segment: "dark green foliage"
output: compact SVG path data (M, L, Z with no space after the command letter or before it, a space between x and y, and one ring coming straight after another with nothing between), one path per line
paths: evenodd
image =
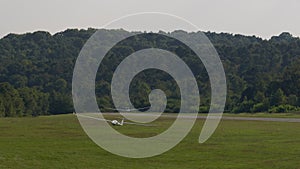
M270 105L273 106L278 106L285 103L285 96L282 90L279 88L279 89L275 91L277 92L272 93L270 97Z
M300 109L294 106L290 105L278 105L280 106L275 106L269 109L269 112L272 113L281 113L292 112L299 111Z
M1 103L0 104L1 108L0 108L3 112L2 111L1 116L7 117L12 116L23 116L24 112L24 104L23 100L20 96L17 90L12 87L9 83L5 82L4 83L0 83L0 90L1 100L0 98Z
M71 87L73 70L77 56L86 41L96 30L92 29L84 30L70 29L53 35L41 31L20 35L10 34L0 40L0 117L15 116L21 116L68 113L74 111L71 94ZM288 33L283 33L268 40L247 36L207 32L206 34L217 50L223 63L227 79L228 93L225 111L237 113L242 112L260 112L264 111L279 112L298 111L300 104L300 39L292 36ZM200 60L194 55L193 51L187 49L185 45L175 40L153 34L146 34L142 36L133 37L121 42L110 51L101 63L96 79L95 88L97 100L102 111L108 111L114 107L110 93L110 84L113 73L117 66L125 57L138 50L153 47L157 47L168 50L179 56L188 65L195 75L198 83L201 99L200 112L208 112L210 102L210 88L209 79L205 69ZM165 72L154 70L147 70L138 74L134 79L130 87L130 98L136 108L149 106L148 96L151 90L160 89L164 91L168 100L166 112L178 112L180 108L180 91L175 81ZM119 35L129 33L123 30L101 30L113 39ZM180 30L171 33L180 33L188 39L197 44L197 33L187 33Z
M24 111L24 116L30 116L44 115L49 114L49 95L50 94L41 92L36 88L30 88L26 87L24 88L19 88L18 91L20 95L21 98L23 99L25 108Z

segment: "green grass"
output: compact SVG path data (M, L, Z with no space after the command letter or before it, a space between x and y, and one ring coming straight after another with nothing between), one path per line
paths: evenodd
M300 112L295 112L291 113L240 113L236 114L232 113L226 113L222 114L225 116L240 117L258 117L275 118L300 118Z
M57 116L52 116L32 118L6 118L0 119L0 168L7 169L11 168L18 169L47 168L51 169L56 168L72 168L85 169L94 168L117 169L121 168L136 169L144 168L157 169L172 169L176 168L199 169L211 168L220 169L226 168L230 169L251 168L255 169L260 168L265 168L280 169L284 168L295 169L300 168L300 123L271 122L249 121L235 121L223 120L212 137L208 141L203 144L198 144L198 138L203 124L203 120L198 120L189 135L179 144L171 150L161 155L155 157L142 159L130 159L117 156L105 151L93 143L86 135L83 131L74 115L59 115ZM167 119L163 119L157 122L158 127L139 127L127 126L119 127L119 130L125 134L140 137L150 135L159 131L173 121Z

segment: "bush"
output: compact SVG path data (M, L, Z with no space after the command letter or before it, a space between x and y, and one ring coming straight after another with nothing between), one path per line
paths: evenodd
M244 100L246 101L244 101L239 105L236 107L234 107L232 112L235 113L250 112L251 112L251 110L254 104L254 102L250 100L251 101Z
M287 105L283 105L275 106L269 109L269 113L283 113L295 111L299 110L300 109L294 106L290 105L285 104Z
M255 112L253 113L260 112L264 112L268 110L268 105L264 103L258 103L254 105L251 112Z
M200 106L199 109L199 113L208 113L209 111L209 106Z

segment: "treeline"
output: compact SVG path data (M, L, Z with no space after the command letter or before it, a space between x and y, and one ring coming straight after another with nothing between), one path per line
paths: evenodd
M52 35L47 32L37 32L20 35L10 34L0 40L0 116L4 117L13 116L33 116L51 114L69 113L74 111L71 94L72 74L76 59L85 42L97 30L93 29L84 30L71 29ZM269 40L265 40L252 36L232 35L232 34L205 32L217 50L224 65L228 86L226 107L225 111L234 113L245 112L280 112L299 111L300 101L300 39L286 33L273 37ZM101 110L106 111L114 107L110 93L111 77L117 65L128 55L143 48L158 47L171 51L182 58L189 66L197 78L201 99L200 112L208 112L210 100L210 87L208 76L202 63L183 45L176 41L159 36L145 36L137 38L133 38L120 43L108 53L98 71L95 90ZM180 95L178 87L173 79L166 73L155 70L147 70L137 75L130 87L131 89L130 95L135 108L149 106L148 95L152 89L158 88L163 90L168 97L167 112L178 112L180 108ZM188 33L181 31L176 31L171 33L179 33L197 44L197 33ZM102 30L112 39L122 33L129 33L123 30Z

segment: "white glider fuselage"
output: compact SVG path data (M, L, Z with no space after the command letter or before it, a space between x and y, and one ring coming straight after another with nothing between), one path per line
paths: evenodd
M120 122L116 120L112 120L111 123L112 125L123 126L124 120L123 118L121 122Z

